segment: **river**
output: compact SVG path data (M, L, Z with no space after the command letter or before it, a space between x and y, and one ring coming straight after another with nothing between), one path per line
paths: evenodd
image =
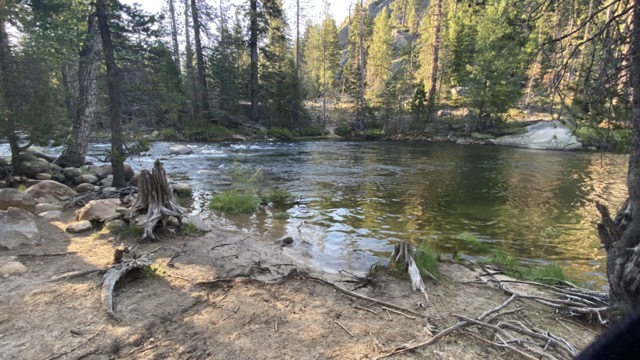
M604 256L595 229L598 217L594 201L601 201L616 211L626 196L627 156L595 153L542 151L513 148L414 142L363 142L310 141L306 142L190 143L194 154L165 157L165 168L173 182L189 182L194 190L194 200L189 211L219 226L254 233L273 241L288 235L294 239L296 250L315 265L329 271L344 269L366 271L371 264L388 259L395 243L407 240L417 244L425 240L444 255L458 252L470 257L477 256L457 238L463 232L470 232L493 248L499 248L524 261L537 263L556 262L571 276L597 286L605 284ZM206 209L206 204L214 192L233 186L229 173L236 166L261 169L264 175L263 186L287 189L299 202L288 210L289 218L277 221L267 209L252 215L226 215ZM151 168L154 159L165 155L171 143L155 142L147 156L137 156L129 160L136 170ZM105 145L94 145L94 151Z

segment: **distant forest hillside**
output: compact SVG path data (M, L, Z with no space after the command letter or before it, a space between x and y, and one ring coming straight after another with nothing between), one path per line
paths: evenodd
M239 7L226 0L165 0L162 14L149 14L116 1L104 0L105 24L99 25L95 4L88 0L27 1L5 3L1 16L4 107L11 116L4 129L8 134L23 133L35 141L52 140L83 144L83 135L110 129L116 119L123 123L125 140L140 129L158 130L164 138L207 141L227 138L239 132L281 137L322 135L333 132L346 136L438 133L460 128L467 133L491 131L507 120L536 114L569 120L582 136L595 142L613 128L624 128L631 115L630 64L631 5L629 0L602 3L596 0L555 1L549 0L512 1L508 0L394 0L354 2L347 19L338 26L328 10L328 2L319 14L308 14L299 0L247 0ZM103 29L109 27L110 49L105 48ZM69 128L82 132L69 137ZM284 6L294 11L285 17ZM628 139L623 131L615 136Z

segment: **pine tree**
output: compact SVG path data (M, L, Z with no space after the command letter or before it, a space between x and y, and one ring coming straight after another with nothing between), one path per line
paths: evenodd
M367 65L366 79L368 87L366 97L372 106L379 106L383 100L383 93L391 76L391 63L393 59L391 29L388 10L385 8L374 20L372 41L369 49L369 53Z

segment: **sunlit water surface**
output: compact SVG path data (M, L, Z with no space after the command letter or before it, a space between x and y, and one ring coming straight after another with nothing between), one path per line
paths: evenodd
M604 285L604 259L595 228L598 218L594 205L597 200L616 210L625 199L627 156L530 150L501 147L465 146L443 143L385 142L342 142L318 141L289 143L268 142L246 143L187 144L195 150L192 155L165 157L164 164L172 182L189 182L195 191L191 211L219 226L251 232L274 240L286 236L293 236L298 251L314 264L328 271L344 269L366 271L371 264L388 259L395 243L406 239L416 244L427 241L441 253L475 255L457 238L462 231L470 232L494 248L500 248L525 261L545 263L551 261L560 264L568 274L595 285ZM267 209L252 215L227 215L206 210L206 204L214 192L235 186L230 174L234 166L261 168L264 175L263 186L285 188L298 199L298 204L288 209L289 219L276 221ZM129 160L136 170L151 167L155 158L166 155L170 143L159 142L153 144L148 156L139 156ZM91 146L93 153L107 147L104 143ZM0 153L5 156L9 150L2 143Z

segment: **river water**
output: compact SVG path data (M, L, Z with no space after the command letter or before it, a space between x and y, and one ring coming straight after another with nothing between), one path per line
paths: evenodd
M461 232L469 232L494 248L499 248L524 261L540 263L556 262L570 275L597 286L605 284L604 256L595 229L598 217L594 201L601 201L616 211L626 196L627 157L618 155L529 150L503 147L465 146L445 143L312 141L288 143L280 142L189 144L194 150L193 155L167 156L163 162L172 182L189 182L194 190L194 201L189 211L219 226L254 233L273 240L288 236L294 238L296 250L312 263L329 271L344 269L365 271L374 263L387 260L396 242L408 240L416 244L426 240L441 253L450 254L458 252L471 257L476 255L457 238ZM229 175L231 169L240 166L263 169L263 186L285 188L298 199L298 204L288 209L289 219L275 220L267 208L252 215L226 215L206 209L206 204L214 192L235 186ZM165 155L171 143L156 142L147 156L139 156L129 160L136 170L151 168L154 159ZM94 145L94 151L105 145Z

